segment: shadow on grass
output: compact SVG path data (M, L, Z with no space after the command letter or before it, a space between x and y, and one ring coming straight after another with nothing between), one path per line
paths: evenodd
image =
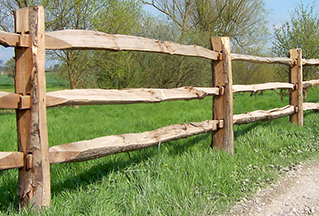
M101 164L93 166L92 168L77 175L70 177L62 182L52 184L52 197L66 190L76 190L80 186L86 186L100 181L104 177L109 175L110 173L124 170L128 167L134 164L137 164L156 156L157 151L147 151L147 153L143 152L138 154L134 154L122 153L128 155L127 159L122 157L117 160L105 162L101 162ZM207 139L207 148L210 149L211 133L206 133L204 134L198 135L179 141L173 141L163 144L169 146L169 154L173 156L183 154L188 151L188 149L195 145ZM0 211L5 212L11 207L18 211L17 182L11 178L5 184L0 187ZM238 126L234 132L235 139L246 134L250 131L259 126L267 127L272 124L276 124L276 122L270 121L260 121L244 125ZM305 117L313 112L313 111L305 112ZM158 148L157 145L151 148ZM52 174L50 178L55 178ZM60 166L59 164L52 166ZM288 119L286 123L289 123Z
M130 154L126 153L120 153L123 154L128 154L128 160L123 159L120 161L117 160L97 165L93 167L89 170L78 175L69 178L63 182L52 185L52 196L54 196L65 190L75 190L79 186L85 186L99 181L105 176L109 175L110 173L123 170L129 166L133 164L140 163L150 158L155 156L157 151L150 151L146 154L135 154L134 156L130 156ZM172 141L169 147L173 150L170 150L169 154L174 155L182 154L187 151L187 149L195 145L199 142L206 139L211 136L211 133L206 133L190 138L186 140L181 144L176 143L176 141ZM168 145L170 144L166 143L162 145ZM153 146L155 147L150 148L157 148L157 146ZM207 144L210 146L210 143Z
M267 125L272 124L272 121L268 121L264 120L266 121L259 121L247 124L236 125L234 128L234 139L236 139L236 138L247 134L247 132L249 132L253 130L255 128L261 125L265 126L269 126ZM236 126L236 130L235 128Z

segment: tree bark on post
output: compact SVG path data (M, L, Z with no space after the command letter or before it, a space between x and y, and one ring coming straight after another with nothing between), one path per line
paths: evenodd
M19 202L19 208L29 205L37 208L50 206L51 193L50 184L50 167L48 145L47 125L46 114L46 90L45 71L44 67L45 61L44 12L43 7L37 6L19 9L15 11L15 32L21 35L21 42L15 50L16 65L15 88L16 93L21 95L21 104L23 100L31 100L30 109L17 109L17 115L18 145L18 150L24 153L25 160L24 167L19 170L18 190Z
M215 37L211 39L211 43L212 49L220 54L219 60L212 62L213 72L213 86L219 88L219 95L213 97L213 120L219 120L218 130L213 133L212 142L212 147L218 149L226 151L228 153L234 154L234 144L233 121L233 101L232 78L232 71L230 51L230 41L228 37Z
M290 81L294 86L294 88L291 92L290 97L290 105L294 106L295 108L295 113L290 116L290 119L291 123L298 124L303 127L303 86L302 79L303 81L302 62L302 49L298 48L299 49L291 49L290 52L290 58L294 59L294 63L293 65L290 69Z

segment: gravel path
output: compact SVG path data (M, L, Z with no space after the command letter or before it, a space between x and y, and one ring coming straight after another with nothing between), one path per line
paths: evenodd
M314 162L302 163L296 166L294 170L290 171L277 183L265 189L261 190L254 196L253 200L244 200L237 205L231 212L229 215L270 215L275 216L298 215L319 215L319 161L312 161Z

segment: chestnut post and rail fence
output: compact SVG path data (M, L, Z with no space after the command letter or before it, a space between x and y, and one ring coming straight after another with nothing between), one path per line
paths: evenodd
M19 168L18 187L19 206L31 205L37 208L50 206L51 195L50 174L50 164L85 161L113 154L147 148L161 143L209 132L213 132L212 147L234 154L234 141L233 124L244 124L262 120L272 119L289 116L292 123L303 125L303 112L307 110L319 110L319 103L303 103L303 89L319 84L319 80L302 81L302 65L319 65L319 60L310 60L302 59L302 49L290 49L290 58L274 57L260 57L230 53L230 42L228 37L217 37L211 38L212 50L194 45L185 45L140 37L123 35L112 35L101 32L85 30L67 30L51 32L45 32L44 15L44 9L40 6L34 6L20 9L15 11L15 33L0 31L0 42L2 46L15 48L16 71L15 78L15 93L0 92L0 109L16 109L18 152L0 152L0 170ZM212 63L213 87L185 87L170 89L136 89L114 90L90 89L64 90L46 93L45 74L45 50L60 50L62 49L101 49L113 51L137 51L163 53L173 55L189 56L210 59ZM156 103L164 101L202 99L208 96L213 96L213 119L200 122L193 122L167 126L151 131L141 133L114 135L55 146L49 148L46 115L46 108L56 106L149 103ZM269 83L250 85L232 85L232 61L244 61L261 63L282 64L287 65L290 69L290 83ZM233 93L240 92L253 92L278 89L288 89L290 93L290 104L284 107L272 109L267 111L259 110L244 114L233 115Z

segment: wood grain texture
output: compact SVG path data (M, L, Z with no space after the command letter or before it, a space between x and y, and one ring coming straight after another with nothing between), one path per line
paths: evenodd
M290 105L294 106L295 108L295 113L293 113L290 117L290 121L295 124L300 124L298 125L303 126L303 84L302 79L303 81L302 64L302 50L300 49L291 49L290 52L290 58L296 62L291 68L290 66L290 82L294 85L294 89L290 92Z
M19 106L20 96L17 94L10 93L6 92L0 91L0 109L17 109Z
M223 126L213 133L212 142L212 147L221 150L225 151L232 154L234 153L234 144L233 121L233 95L232 76L232 72L230 52L230 43L229 38L225 37L216 37L211 39L212 50L222 54L222 59L216 61L212 61L213 77L213 86L218 87L223 94L218 95L213 97L213 120L223 121Z
M90 105L113 104L122 104L145 103L156 103L164 101L185 100L198 99L202 99L210 95L215 95L219 93L218 88L208 88L186 87L180 87L182 88L170 89L130 89L120 90L86 89L66 90L51 92L47 93L47 106L68 105Z
M161 42L157 40L134 36L122 35L115 35L89 30L60 30L62 31L46 32L46 49L50 50L59 49L104 49L118 51L123 50L155 52L179 55L194 56L217 60L218 55L205 48L194 45L184 45L171 42ZM264 57L232 53L231 57L233 61L244 61L260 63L278 63L292 66L293 62L289 58L279 57ZM18 47L21 42L21 35L0 30L0 45L7 47ZM302 59L302 65L319 65L319 59ZM20 29L24 26L29 24L25 21L26 22L17 28Z
M15 18L16 22L15 29L16 33L27 36L28 42L23 42L29 46L26 48L15 48L16 58L16 72L15 81L16 93L26 100L31 97L30 109L21 110L17 110L18 144L19 152L23 153L25 159L28 157L33 159L27 163L29 167L25 166L19 170L19 175L18 192L20 208L29 205L40 208L50 206L50 167L47 136L46 107L45 95L46 95L44 62L45 63L44 11L42 7L35 6L23 8L15 11ZM24 109L26 104L22 104Z
M24 96L30 95L32 86L31 82L32 60L32 55L31 48L18 48L18 46L15 50L16 71L15 74L15 93ZM24 157L28 154L29 148L28 141L29 143L30 117L30 108L25 110L16 110L17 127L18 149L19 152L23 153ZM18 186L18 191L19 207L20 209L24 206L28 205L31 201L33 195L32 178L32 170L28 169L25 166L19 169ZM24 8L14 11L15 19L15 32L21 34L25 34L30 31L29 25L25 23L29 21L29 8ZM29 45L31 43L29 40Z
M317 65L318 67L319 63L319 59L302 59L302 65L313 65L313 66Z
M277 64L282 64L290 66L292 66L294 62L290 58L278 57L262 57L249 55L239 54L232 53L231 56L231 60L234 61L243 61L259 63Z
M217 129L218 121L210 120L209 121L197 122L182 124L172 125L160 128L156 130L140 133L116 135L108 136L85 141L81 141L57 146L52 147L49 149L50 153L50 162L55 163L74 162L90 160L109 155L118 153L138 150L158 145L162 143L187 137L212 131Z
M5 47L14 47L18 46L20 39L20 35L15 33L11 33L3 31L0 30L0 45L4 46Z
M31 114L30 123L29 150L32 154L33 159L32 168L33 175L32 178L32 186L34 190L33 196L31 201L33 206L38 208L50 206L51 196L50 173L49 151L47 126L46 111L46 89L45 66L45 55L44 12L44 8L39 6L29 7L30 36L32 55L32 65L31 80L32 84L31 95L31 106L30 110Z
M186 124L171 125L155 130L141 133L116 135L98 138L92 140L82 141L56 146L50 148L50 162L55 163L76 162L89 160L109 155L130 151L138 150L158 145L162 143L187 137L199 134L217 130L218 120L210 120L206 121ZM263 120L270 120L291 115L294 111L294 107L289 105L281 108L277 108L265 111L266 110L258 110L244 114L233 115L233 124L245 124ZM308 110L319 109L319 103L304 103L304 110Z
M217 59L218 53L212 51L203 47L195 45L185 45L179 44L172 42L163 42L156 40L142 37L123 35L114 35L96 31L86 30L61 30L63 31L46 32L46 49L103 49L117 51L136 51L151 52L164 53L174 55L190 56L199 57L210 59Z
M319 103L304 103L303 105L303 109L304 111L313 110L319 110Z
M16 168L20 168L24 166L24 157L22 152L0 152L0 170L4 170Z
M267 90L287 89L293 89L294 87L294 85L290 83L282 83L276 82L274 83L254 84L252 85L233 85L233 91L234 93L243 92L255 92Z
M245 124L254 122L262 120L270 120L286 116L290 115L294 113L294 107L289 105L282 108L277 108L266 111L262 110L258 110L244 114L240 114L234 115L234 124Z

